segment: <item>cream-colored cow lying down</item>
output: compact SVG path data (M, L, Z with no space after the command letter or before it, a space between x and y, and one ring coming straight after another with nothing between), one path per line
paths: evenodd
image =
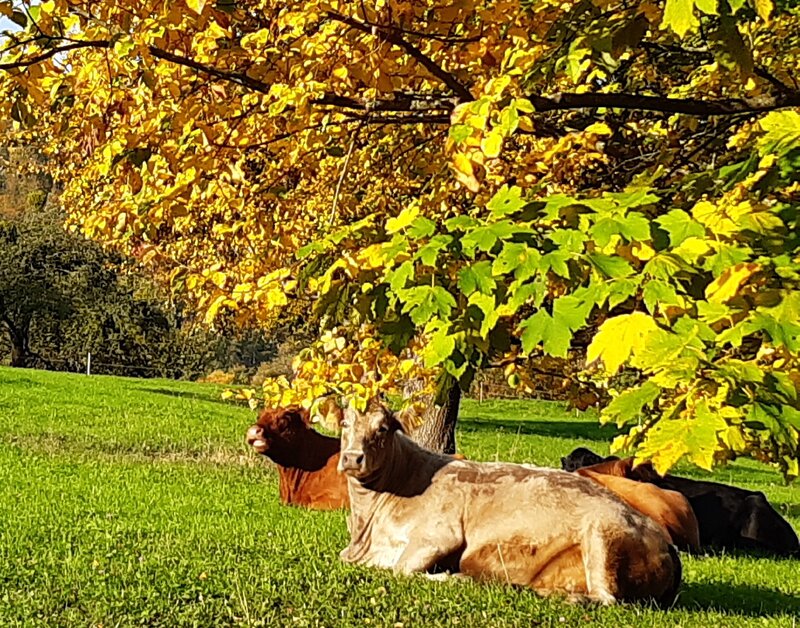
M528 586L543 594L560 592L575 601L587 600L610 604L617 601L652 600L665 606L674 602L682 578L678 554L655 523L591 481L564 471L503 463L481 463L459 460L425 450L408 438L393 413L375 400L364 413L347 408L343 411L340 469L347 474L351 506L349 525L351 544L340 553L343 561L390 569L405 574L447 567L469 576Z

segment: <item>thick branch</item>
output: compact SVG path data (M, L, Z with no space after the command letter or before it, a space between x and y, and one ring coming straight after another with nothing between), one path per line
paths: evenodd
M383 27L379 25L372 25L361 22L353 18L334 12L328 12L327 15L332 19L345 24L359 31L372 34L385 41L401 48L430 72L434 76L444 83L463 102L468 102L474 100L468 89L458 81L456 77L446 71L424 54L417 47L403 39L400 33L390 27Z
M601 107L605 108L672 113L679 113L698 117L721 116L761 113L783 108L800 106L800 92L793 92L774 97L760 97L756 98L707 100L692 98L670 98L666 97L620 93L563 93L550 97L531 95L527 96L537 112L559 111L577 109Z
M366 124L379 124L383 125L390 124L418 124L449 125L450 121L449 115L426 115L422 114L414 115L388 116L381 117L368 114L363 115L347 114L347 119L362 121Z
M200 63L189 58L178 55L158 48L154 46L149 46L150 53L155 57L194 69L199 72L235 83L261 93L268 93L270 89L271 85L250 77L244 74L228 72Z
M676 113L699 117L724 116L761 113L788 107L800 107L800 91L785 91L779 95L753 98L706 100L695 98L680 98L622 93L562 93L549 97L534 94L528 97L538 112L548 112L601 107L615 109ZM423 57L419 61L444 81L456 94L457 98L452 99L422 94L400 94L391 99L367 103L345 96L327 95L317 100L315 104L369 112L408 112L416 115L383 120L389 123L446 123L447 114L432 115L430 111L449 112L459 103L472 100L471 94L448 73L442 70L411 45L391 33L377 31L379 36L406 49L413 58ZM149 50L154 57L193 69L204 74L222 79L261 93L268 93L271 85L240 73L228 72L150 45ZM111 44L107 39L81 42L72 42L27 59L0 64L0 71L32 66L59 54L82 48L108 48ZM339 16L344 23L368 32L372 32L368 26L351 18Z
M53 48L43 53L27 59L4 63L0 63L0 70L10 70L20 68L26 68L51 58L59 53L63 53L82 48L105 48L109 47L109 40L90 40L88 41L76 42L62 46Z

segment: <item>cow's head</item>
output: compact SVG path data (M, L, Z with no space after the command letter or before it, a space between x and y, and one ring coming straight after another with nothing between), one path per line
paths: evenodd
M257 422L248 429L246 437L247 443L257 452L267 456L272 450L290 445L309 430L309 414L307 410L297 406L291 406L286 408L268 408L263 411Z
M561 458L561 465L563 470L568 471L574 471L580 468L594 465L607 460L586 448L581 447L574 450L567 456Z
M341 452L339 464L339 470L350 476L360 479L367 478L383 467L396 432L402 431L402 427L395 414L379 401L373 400L364 412L356 410L350 406L344 409L341 424Z

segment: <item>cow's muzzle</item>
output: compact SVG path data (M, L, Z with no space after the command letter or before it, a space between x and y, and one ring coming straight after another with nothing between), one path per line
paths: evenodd
M357 476L364 473L365 469L365 456L363 451L352 450L348 450L341 453L340 460L340 470L347 474Z
M256 424L251 426L248 430L246 436L246 443L259 453L264 453L268 448L268 442L265 436L263 428Z

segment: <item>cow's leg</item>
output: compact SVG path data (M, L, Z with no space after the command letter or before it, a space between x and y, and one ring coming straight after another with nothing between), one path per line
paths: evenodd
M595 521L589 525L583 536L582 548L582 554L586 578L587 593L586 598L591 601L606 605L616 604L616 598L613 592L616 588L610 580L609 565L608 539L601 522Z
M462 543L461 534L454 530L445 528L436 530L436 534L422 533L415 534L413 530L410 535L410 540L394 567L395 573L408 574L428 571L438 562L458 550Z

